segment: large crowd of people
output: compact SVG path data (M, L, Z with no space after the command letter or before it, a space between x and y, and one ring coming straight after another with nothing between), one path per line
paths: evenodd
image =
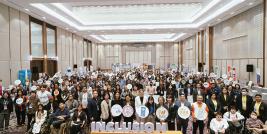
M9 128L10 112L15 112L17 120L17 126L27 125L27 131L30 133L44 133L59 134L68 133L72 134L81 133L87 133L90 129L90 123L100 121L107 123L110 122L125 122L128 128L128 123L139 122L166 123L170 131L181 131L185 134L191 129L193 134L213 133L215 134L234 133L238 134L243 133L267 133L267 128L265 124L267 117L267 108L265 103L263 102L261 94L257 94L254 96L249 96L249 88L241 87L237 82L226 80L229 78L216 77L201 73L191 74L169 69L163 70L146 70L135 68L116 72L98 71L93 71L82 74L74 72L70 75L58 73L53 76L43 75L38 81L26 81L24 84L17 80L14 85L5 88L0 84L1 95L0 104L0 131L4 131ZM114 114L112 110L115 105L122 108L127 107L129 111L124 114ZM168 113L166 117L158 116L157 109L166 109ZM147 116L141 115L137 109L144 106L148 109ZM190 121L192 124L192 128L187 128Z

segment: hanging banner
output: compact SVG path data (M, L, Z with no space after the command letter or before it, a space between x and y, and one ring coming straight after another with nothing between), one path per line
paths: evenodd
M233 80L236 81L237 80L236 76L237 76L236 72L236 68L233 68L232 77L233 75Z

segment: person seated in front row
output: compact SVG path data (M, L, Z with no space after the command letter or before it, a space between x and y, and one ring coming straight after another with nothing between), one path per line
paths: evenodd
M264 133L265 134L267 133L267 129L266 126L264 126L263 122L259 119L257 118L257 114L256 112L252 112L250 115L250 119L249 117L246 121L246 126L248 130L254 134L260 134Z
M65 106L64 102L60 102L59 107L56 111L56 112L51 114L50 117L51 119L52 117L52 123L50 127L51 129L51 134L62 134L63 132L63 128L65 127L66 123L65 124L66 120L70 117L69 111ZM59 128L59 133L58 131Z
M210 123L210 133L213 134L223 134L227 133L228 130L227 130L229 126L227 122L227 120L222 118L222 114L219 112L217 112L215 116L216 117L212 119Z
M41 104L39 104L38 107L38 109L35 114L35 122L33 127L33 131L31 131L35 134L36 133L40 133L41 127L44 122L45 122L47 116L47 112L48 111L44 110L44 106Z
M231 106L230 111L226 112L223 116L224 119L226 119L229 125L229 130L231 130L231 132L236 133L234 132L239 133L242 128L243 124L242 126L241 120L244 120L244 116L242 115L238 112L237 111L235 106Z
M83 130L85 123L87 119L86 113L83 110L82 104L81 102L78 106L78 107L74 112L73 117L72 115L71 128L70 130L71 134L74 134L80 132L80 134L86 133Z

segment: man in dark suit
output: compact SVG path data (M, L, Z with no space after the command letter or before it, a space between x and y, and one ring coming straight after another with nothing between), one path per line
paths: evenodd
M253 100L253 98L252 97L248 95L248 89L246 88L242 88L241 93L242 94L238 96L236 100L236 104L238 109L242 115L246 118L249 118L250 114L252 110L251 107Z
M91 99L89 99L87 108L87 112L88 122L90 122L90 123L94 121L100 121L100 113L101 115L100 106L100 102L101 102L98 98L98 94L97 90L94 90L93 93L93 98Z
M193 95L193 89L191 84L189 82L186 87L186 89L185 87L183 91L184 93L187 100L187 96L189 96Z
M196 85L196 89L193 90L193 102L196 102L198 94L199 96L200 94L203 98L204 100L206 96L205 90L204 92L204 89L202 89L200 84L199 83ZM202 101L205 102L205 100Z
M187 129L188 125L189 118L185 119L181 118L178 114L177 116L177 130L181 131L182 129L183 134L186 134ZM176 105L178 109L182 106L184 106L188 107L191 112L191 104L186 100L185 95L184 93L180 93L180 95L179 100L175 102L175 106Z
M259 119L264 123L265 123L267 114L267 110L266 103L265 105L263 101L262 103L262 95L260 94L256 94L255 96L255 100L252 104L250 109L252 109L255 113L256 111L257 115L258 119Z

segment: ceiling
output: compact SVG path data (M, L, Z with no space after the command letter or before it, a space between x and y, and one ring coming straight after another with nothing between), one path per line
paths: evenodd
M237 14L246 10L262 2L261 0L1 0L1 2L15 8L27 13L37 18L47 21L47 22L75 33L95 42L107 43L112 42L175 42L186 38L206 27L214 25Z

